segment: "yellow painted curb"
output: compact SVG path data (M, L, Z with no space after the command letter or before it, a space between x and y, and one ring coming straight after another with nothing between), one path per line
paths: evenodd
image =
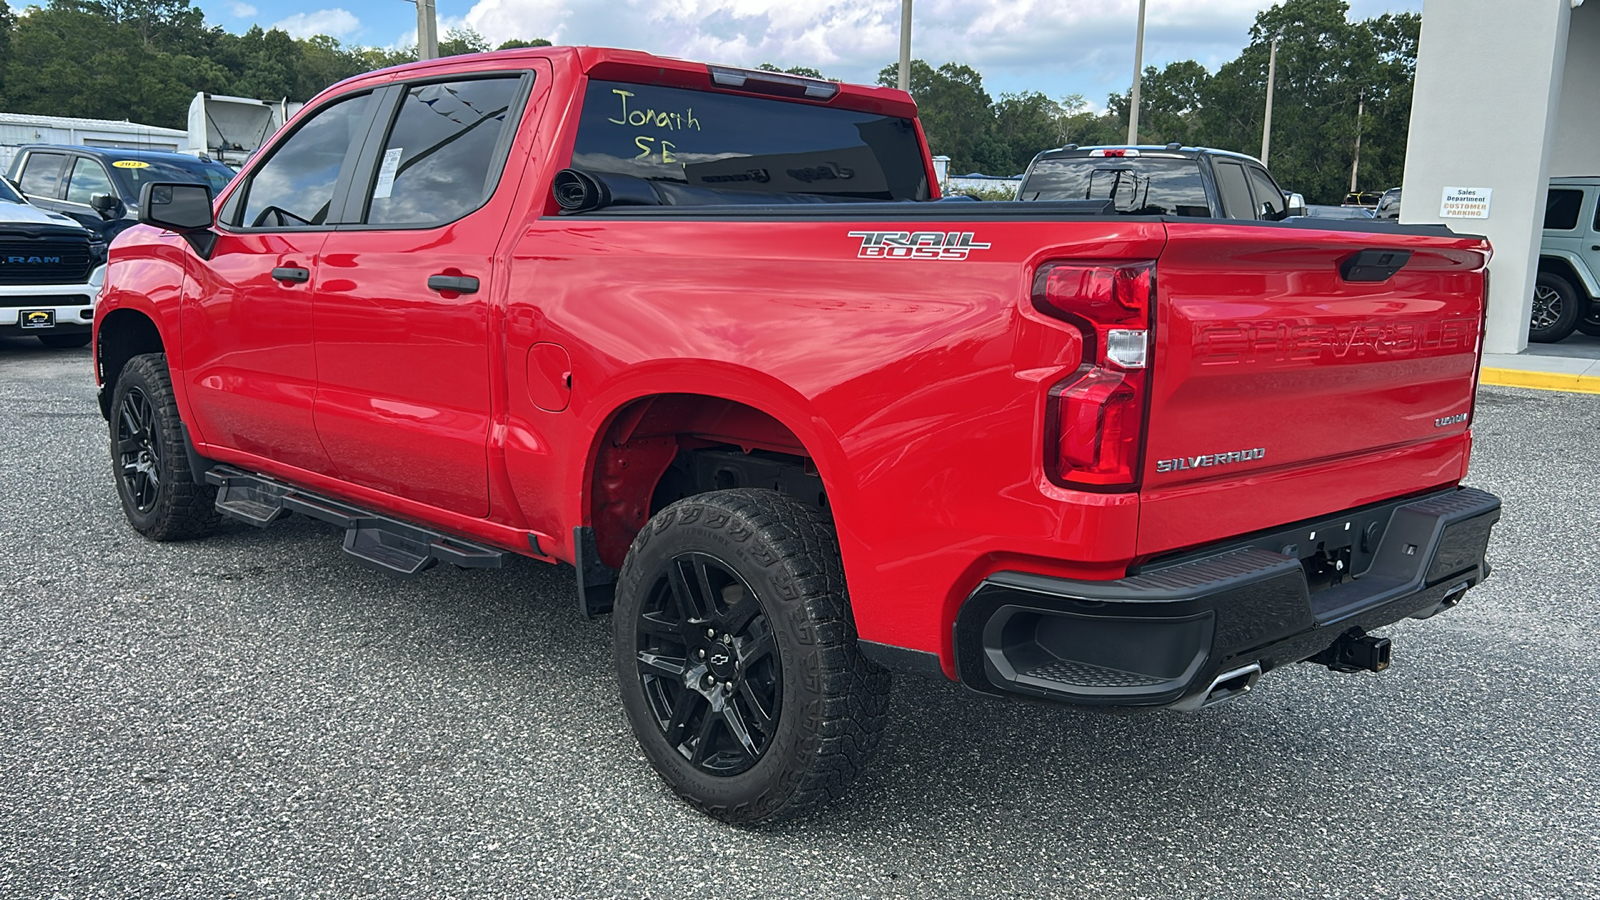
M1480 376L1480 384L1596 394L1600 394L1600 377L1483 367Z

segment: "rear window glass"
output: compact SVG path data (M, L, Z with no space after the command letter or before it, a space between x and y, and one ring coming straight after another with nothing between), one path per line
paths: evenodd
M1132 158L1081 158L1039 160L1022 187L1019 200L1065 200L1112 199L1118 214L1210 217L1210 208L1196 160L1146 157Z
M700 188L772 194L815 194L871 200L921 200L930 196L914 120L761 98L596 80L588 84L572 162L574 168L590 172L619 174Z
M1577 227L1583 195L1580 190L1552 189L1547 194L1547 206L1543 227L1547 230L1571 230Z

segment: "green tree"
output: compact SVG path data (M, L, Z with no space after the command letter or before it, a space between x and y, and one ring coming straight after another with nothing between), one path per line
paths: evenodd
M1406 13L1358 22L1349 21L1345 0L1288 0L1259 13L1250 33L1251 41L1237 59L1222 66L1206 84L1195 130L1200 143L1255 154L1260 150L1268 60L1272 36L1279 35L1270 168L1284 188L1303 192L1311 202L1338 203L1347 190L1354 151L1358 108L1365 105L1362 117L1362 182L1375 187L1397 185L1402 168L1420 18Z
M1192 59L1169 63L1164 69L1146 67L1141 83L1140 124L1138 143L1164 144L1175 141L1188 145L1194 143L1197 122L1211 76L1201 64ZM1123 133L1117 140L1126 141L1126 127L1131 92L1110 96L1107 109L1124 125Z
M542 38L536 38L530 41L526 41L521 39L515 39L507 40L494 49L503 50L522 48L533 48L551 46L551 42Z
M493 48L486 38L471 28L448 29L444 38L439 41L439 55L443 57L473 53L488 52Z
M932 152L949 156L951 174L964 174L978 169L981 163L996 162L1008 159L1009 151L994 136L995 119L990 95L983 89L981 75L969 66L951 62L934 69L923 60L911 60L911 94L917 101L922 124ZM891 64L879 71L879 83L886 86L898 85L898 64Z
M770 63L763 62L756 67L761 70L789 74L823 80L827 80L820 71L814 68L802 66L795 66L784 69Z
M993 105L993 149L989 158L981 161L983 171L998 175L1020 174L1038 152L1065 144L1065 112L1061 104L1036 91L1017 94L1002 94L1000 100Z

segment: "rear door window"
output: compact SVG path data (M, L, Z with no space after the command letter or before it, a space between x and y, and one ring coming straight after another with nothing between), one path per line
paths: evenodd
M1544 230L1571 230L1577 228L1583 197L1583 191L1568 189L1550 189L1547 195L1547 206L1543 226Z
M104 167L98 161L82 157L75 159L69 179L66 201L88 205L92 196L97 193L104 193L116 198L117 194Z
M1286 202L1282 192L1263 170L1252 165L1245 166L1254 196L1254 215L1248 217L1269 220L1277 220L1282 218L1286 206Z
M1190 158L1135 157L1074 157L1041 160L1035 164L1019 195L1022 200L1077 200L1112 199L1119 214L1208 217L1212 214L1197 160Z
M1234 162L1215 162L1214 167L1225 212L1229 218L1252 219L1256 217L1247 178L1242 165Z
M518 75L407 86L398 113L378 159L378 166L368 189L367 224L425 225L452 222L482 206L497 183L505 162L512 124L516 122L525 81Z
M25 194L48 199L58 199L65 158L63 154L30 152L25 160L19 183Z
M863 200L921 200L930 197L923 155L913 119L748 96L594 80L588 84L571 166L587 172L633 176L655 183L657 192L666 192L686 203L730 191L766 194L807 194Z

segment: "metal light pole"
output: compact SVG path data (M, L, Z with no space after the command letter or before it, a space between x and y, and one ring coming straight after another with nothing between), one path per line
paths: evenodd
M1131 90L1129 123L1126 144L1137 145L1140 104L1140 92L1142 76L1142 53L1144 37L1146 13L1146 0L1140 0L1139 5L1134 66L1135 71Z
M1361 128L1364 109L1364 87L1358 95L1358 107L1354 153L1349 190L1353 194L1357 189L1357 177L1362 133Z
M912 8L912 0L902 0L902 8L900 42L900 52L898 74L898 85L900 90L910 92L910 59Z
M1275 81L1275 65L1278 37L1275 36L1271 44L1269 59L1269 67L1266 103L1260 159L1263 164L1267 164L1270 146L1270 138L1273 100Z
M438 59L439 55L435 0L415 0L417 11L418 60Z

